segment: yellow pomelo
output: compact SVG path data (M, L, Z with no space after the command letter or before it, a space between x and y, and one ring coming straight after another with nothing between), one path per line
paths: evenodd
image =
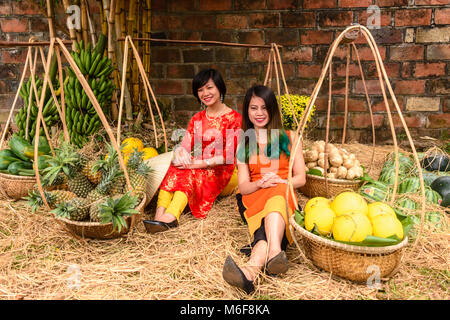
M325 235L330 233L332 229L335 216L334 212L329 207L323 206L312 206L305 214L305 227L308 231L312 231L315 225L316 225L320 234Z
M395 217L389 214L381 214L374 217L372 221L373 231L373 235L378 237L387 238L391 236L396 235L399 239L403 239L404 234L403 233L403 227L400 221Z
M366 215L359 213L353 214L346 214L336 217L332 230L334 239L340 241L360 242L364 240L367 236L372 235L372 226L369 220Z
M122 141L122 145L121 143L122 149L122 153L125 154L131 154L136 148L140 153L144 147L143 144L143 143L140 139L133 137L129 137Z
M395 211L388 204L381 202L375 202L368 204L368 217L372 222L373 218L381 214L388 214L394 216L392 217L396 217Z
M313 198L312 198L306 203L304 211L306 212L304 213L308 212L311 207L322 206L330 207L331 201L328 199L324 197L315 197Z
M349 191L345 191L336 196L331 203L331 207L337 216L341 215L346 214L350 211L355 212L359 212L366 215L368 214L368 206L366 200L362 196L357 193Z
M147 147L142 149L143 155L143 160L145 160L149 159L158 155L158 153L156 149L152 147Z
M237 173L237 169L235 166L235 169L227 185L220 194L220 196L227 196L233 193L233 192L236 188L238 184Z

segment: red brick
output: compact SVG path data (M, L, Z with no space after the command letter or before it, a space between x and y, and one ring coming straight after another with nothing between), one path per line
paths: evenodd
M1 58L2 56L2 63L24 63L26 59L27 54L27 50L23 49L13 49L15 50L2 51Z
M299 64L297 67L297 73L299 78L319 78L320 74L321 74L322 66L320 65L313 65Z
M151 58L152 62L173 63L181 63L182 61L181 62L180 50L176 48L158 47L152 47L151 50Z
M428 116L428 123L427 128L449 128L450 126L450 116L449 112L444 114L432 114Z
M153 82L153 86L155 94L159 95L160 94L183 94L185 93L184 88L183 81L173 80L154 80Z
M399 10L395 11L395 26L407 26L430 25L431 21L431 16L432 12L431 9L413 9L409 10Z
M199 3L199 9L205 11L212 11L227 10L231 10L232 8L232 1L230 0L223 0L219 1L215 0L200 0Z
M192 62L203 63L213 62L213 56L214 52L213 49L205 48L195 48L191 49L183 50L182 54L183 58L183 62L186 63Z
M399 81L396 81L395 84L394 93L397 94L423 94L425 91L425 80L403 80Z
M44 9L40 11L37 4L35 5L30 4L28 1L13 1L14 5L13 10L13 14L20 15L39 15L44 14L42 13L47 11Z
M311 30L301 32L300 39L301 44L328 44L332 43L333 37L333 31Z
M346 73L346 65L345 63L342 63L338 64L334 64L333 69L333 76L336 77L344 77L345 79ZM359 77L360 75L360 71L359 67L357 63L355 64L350 63L349 66L349 77L353 77L355 76Z
M438 44L434 45L428 45L427 48L427 60L450 60L450 44Z
M371 119L370 114L364 113L360 114L353 114L351 117L351 127L356 128L371 128ZM374 114L373 117L374 127L381 127L383 124L384 116L380 114Z
M12 13L12 9L11 4L7 3L0 3L0 15L8 15Z
M415 5L448 5L449 3L449 1L447 0L416 0L415 3Z
M194 67L195 66L186 64L176 65L169 65L171 64L167 65L167 78L186 79L191 79L194 77L195 73Z
M444 63L416 63L415 67L414 72L415 77L419 78L422 77L439 76L443 76L447 73L445 72L446 64Z
M216 60L218 61L225 62L244 62L246 55L247 49L245 48L240 48L222 47L218 47L215 51Z
M384 66L389 79L393 78L397 78L399 75L400 68L400 64L398 63L394 63L390 62L388 63L384 63ZM366 78L378 78L378 72L376 66L374 62L367 65L365 74Z
M379 45L384 44L388 44L403 43L403 30L401 29L387 28L381 28L379 29L372 29L371 32L376 44ZM367 43L367 41L364 36L359 36L355 41L356 44L363 44Z
M393 60L400 61L419 60L423 60L424 58L424 46L422 45L401 45L399 46L391 46L390 51L390 59Z
M280 17L279 13L257 13L255 14L251 14L247 17L249 17L249 27L252 28L263 28L278 27L280 23Z
M365 80L365 82L367 89L368 94L382 94L382 92L380 86L379 80ZM357 94L365 94L365 92L362 80L357 79L359 80L355 80L354 93Z
M167 1L165 0L153 0L151 1L151 5L152 15L154 11L166 11L166 5Z
M152 15L151 24L152 22L152 30L166 30L170 29L171 31L176 29L180 29L182 25L181 20L178 16L168 16L164 15L164 16L154 14L156 15Z
M340 115L331 114L330 116L330 120L329 125L330 123L330 128L336 129L337 128L343 128L345 120L345 117ZM326 125L327 121L327 115L323 116L323 120L324 126ZM348 122L348 117L347 120Z
M435 11L435 23L438 24L450 24L450 8L436 8Z
M193 2L190 0L178 0L176 1L167 1L167 10L170 12L178 12L195 11L195 2Z
M267 8L270 9L276 9L274 10L281 9L296 9L297 7L297 0L268 0L267 3Z
M28 24L28 19L24 18L15 19L15 18L10 19L6 18L2 18L0 21L1 30L6 33L13 32L25 32L29 31Z
M300 48L287 49L283 50L282 54L281 52L283 62L284 61L312 61L312 48L310 47L298 47Z
M427 80L427 87L430 93L433 94L442 94L449 95L450 93L450 83L447 79L443 78L440 78L436 79L431 79Z
M411 78L412 76L413 68L411 63L407 62L406 62L402 64L401 74L401 78Z
M349 98L348 101L348 111L351 112L363 112L368 111L366 99L359 99ZM345 112L345 98L343 97L337 97L335 100L335 107L337 112Z
M369 47L358 47L358 51L359 57L361 61L373 61L375 60L374 55L371 48ZM386 47L378 46L378 49L381 57L383 61L385 60L386 56ZM353 61L357 61L357 58L355 53L353 51L352 58Z
M402 115L406 125L409 128L419 128L423 126L422 123L422 118L418 115ZM397 113L392 115L392 120L394 127L399 128L399 127L403 127L400 117Z
M319 63L323 63L324 62L329 49L329 46L318 46L315 48L317 48L314 56L314 60ZM338 46L335 52L334 51L333 60L334 62L338 61L342 62L346 62L347 54L347 47L345 46Z
M390 26L391 24L391 20L392 14L390 11L382 10L380 12L380 26ZM365 26L367 25L367 21L369 17L373 15L373 13L369 13L366 11L361 11L359 12L358 13L358 23Z
M338 7L342 8L347 7L362 7L366 8L370 6L372 4L372 0L338 0Z
M250 48L249 51L249 61L252 62L266 62L268 61L270 49L262 48Z
M450 113L450 99L443 99L443 104L442 109L444 113Z
M316 107L316 111L326 111L328 108L328 97L318 96L315 101L314 104Z
M200 30L202 31L207 30L214 29L216 25L216 18L215 16L205 15L196 15L192 16L183 16L182 20L182 24L185 29L190 30Z
M234 42L233 34L226 30L222 31L212 30L213 31L208 31L202 32L201 40L214 41L221 40L219 41L230 42Z
M303 3L303 8L306 9L318 9L331 8L335 8L336 6L336 1L334 0L304 0Z
M285 46L297 46L299 43L299 34L297 29L266 29L265 32L265 38L266 44L274 43Z
M302 13L294 12L282 12L281 15L282 26L285 27L303 28L310 27L314 27L315 25L315 13L313 12L300 12Z
M373 112L387 112L386 109L385 103L383 98L380 98L373 101L371 107ZM388 97L388 104L390 112L396 112L395 104L394 104L392 99ZM402 97L396 97L400 110L402 111L404 110L403 99Z
M374 4L380 7L399 7L403 6L408 5L408 0L375 0L375 2Z
M243 29L247 27L247 18L245 15L227 14L225 15L221 15L217 17L217 28L220 29Z
M246 31L244 32L238 32L237 36L237 41L240 43L251 44L255 44L259 45L264 44L264 36L263 31ZM225 41L222 37L221 39L220 37L221 41Z
M199 32L192 32L188 31L188 32L179 31L169 32L169 36L168 38L176 40L202 40L202 39Z
M266 9L266 0L254 0L250 1L246 0L235 0L234 3L234 10L242 11L243 10L259 10Z
M321 27L332 27L347 26L351 24L353 20L353 12L351 11L322 11L318 13L318 25Z

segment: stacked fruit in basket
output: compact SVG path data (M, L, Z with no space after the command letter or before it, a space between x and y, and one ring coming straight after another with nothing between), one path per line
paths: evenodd
M128 186L124 178L124 174L119 165L117 152L111 145L107 145L108 157L102 156L95 161L86 161L72 144L62 143L60 147L56 149L54 157L47 157L47 167L43 171L44 175L43 180L51 186L62 174L67 180L67 190L43 191L48 204L55 216L77 221L86 221L107 223L112 222L114 227L118 227L119 231L126 223L124 217L137 213L134 209L143 199L145 192L147 176L151 169L143 160L143 153L136 150L130 154L127 164L127 169L132 190L128 190ZM34 212L45 203L39 191L35 189L29 192L27 199L30 206Z
M323 197L316 197L309 200L306 204L304 212L296 212L296 221L310 231L318 235L323 236L336 241L347 243L370 246L379 246L396 244L403 240L409 229L411 221L398 216L392 208L387 204L383 202L375 202L368 204L362 196L357 193L349 191L344 191L332 199L328 199Z
M363 175L363 169L359 161L353 153L349 153L346 149L337 147L330 143L328 143L325 150L325 141L315 141L309 150L304 150L304 157L308 173L323 176L327 175L327 178L351 180L359 178Z
M114 82L109 78L113 70L112 62L108 57L104 55L106 40L105 36L101 35L98 42L94 47L89 43L85 46L82 41L77 44L77 50L72 51L71 55L91 88L103 112L108 114L114 88ZM66 107L66 121L70 137L72 143L79 147L85 144L88 136L97 132L101 126L101 121L94 107L72 69L68 67L68 77L64 83L64 87Z
M13 175L28 176L35 176L34 167L34 140L32 145L25 139L17 134L13 134L8 143L8 148L4 149L0 151L0 172ZM45 162L44 157L50 153L50 147L46 138L42 136L39 137L38 158L38 166L39 170L45 169Z

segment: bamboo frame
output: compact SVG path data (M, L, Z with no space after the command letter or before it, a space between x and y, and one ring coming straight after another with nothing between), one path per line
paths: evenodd
M386 94L383 83L384 80L402 124L413 152L414 161L418 169L420 182L422 206L421 213L421 225L415 241L415 246L420 238L422 231L425 214L425 189L422 175L422 171L418 157L414 144L391 86L380 54L375 41L369 30L365 27L361 25L353 25L348 27L336 38L331 46L324 63L320 77L315 87L301 119L300 124L297 130L297 134L299 138L291 154L289 165L288 183L289 189L293 191L292 176L292 171L294 159L291 155L296 154L300 142L303 138L303 133L309 116L323 82L326 75L327 71L331 72L331 65L333 56L338 46L347 34L358 30L365 38L368 43L374 57L377 69L380 84L391 130L393 135L395 158L395 175L394 188L391 203L395 200L396 194L396 187L398 183L399 164L398 147L394 127ZM327 133L330 127L327 124ZM290 231L293 232L291 224ZM286 205L288 208L288 203L286 200ZM296 207L298 210L298 205L296 202ZM330 83L332 79L329 79Z

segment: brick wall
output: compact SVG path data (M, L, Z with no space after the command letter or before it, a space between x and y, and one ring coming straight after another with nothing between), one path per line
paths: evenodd
M439 137L449 132L450 123L449 82L450 44L450 0L233 0L152 0L152 30L155 37L189 40L210 40L256 44L269 44L273 42L283 46L281 53L290 93L310 95L316 83L329 46L344 28L353 22L365 25L372 15L366 11L369 5L379 5L381 28L372 30L407 124L414 135ZM200 109L191 92L191 78L202 68L217 67L225 77L228 90L226 103L239 109L246 89L254 83L263 83L268 53L268 49L189 45L158 45L154 43L151 50L151 81L158 98L174 110L179 124L183 126L192 114ZM0 0L0 40L25 41L32 35L40 39L48 39L48 24L40 11L29 5L27 1ZM0 122L4 121L6 112L11 106L23 66L26 50L14 48L0 49ZM349 138L365 142L371 138L370 122L357 64L353 54L351 62ZM378 140L389 139L391 130L386 130L387 120L378 83L375 66L367 45L358 40L357 42L374 109ZM332 122L333 135L340 135L343 122L346 50L344 46L336 52L333 66L334 88ZM316 104L319 110L315 116L313 135L321 136L324 132L328 85L325 81ZM396 126L401 125L398 116L393 116ZM93 0L93 15L99 12Z
M365 25L372 15L366 9L371 5L379 6L381 29L370 29L377 43L397 99L410 130L415 137L424 135L438 137L449 132L450 122L449 87L450 47L450 1L446 0L280 0L189 0L176 0L170 1L152 0L152 28L154 36L187 40L211 40L257 44L269 44L273 42L283 46L281 53L290 93L310 95L318 79L329 46L345 27L355 22ZM173 107L181 125L200 107L191 94L191 79L201 68L217 67L225 77L228 90L226 103L240 109L246 89L254 83L263 83L268 53L267 49L251 48L236 48L199 45L154 45L152 49L152 66L151 81L160 99ZM371 139L370 119L357 63L353 52L350 67L349 131L347 136L351 139L366 142ZM378 140L388 140L391 136L377 76L375 64L367 44L361 38L356 41L371 97ZM343 122L346 50L343 45L336 53L333 66L333 100L331 124L332 136L341 136ZM316 104L319 112L315 116L313 136L323 137L326 115L328 85L325 81ZM400 131L401 122L397 115L392 119Z

